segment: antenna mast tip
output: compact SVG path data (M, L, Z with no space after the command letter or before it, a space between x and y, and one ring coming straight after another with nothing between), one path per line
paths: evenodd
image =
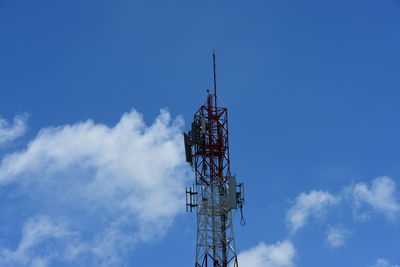
M213 68L214 84L214 90L215 101L216 103L217 90L216 92L217 87L216 80L216 60L215 51L213 48Z

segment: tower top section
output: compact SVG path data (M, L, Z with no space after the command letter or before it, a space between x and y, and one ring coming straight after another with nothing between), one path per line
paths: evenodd
M237 184L235 175L231 175L230 164L228 118L228 108L218 105L216 73L216 58L214 50L212 54L213 64L213 93L208 90L207 102L194 113L191 128L188 132L183 133L185 147L186 161L190 163L193 168L195 179L195 186L186 189L186 203L187 211L197 210L197 222L196 255L195 267L238 267L238 262L233 231L233 213L239 208L241 215L244 202L244 188L242 183Z

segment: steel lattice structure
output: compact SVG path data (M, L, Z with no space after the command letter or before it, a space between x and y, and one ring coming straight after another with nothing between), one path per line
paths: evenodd
M188 133L184 133L186 156L186 160L192 164L195 172L195 187L186 189L187 211L196 208L197 214L196 267L238 267L238 262L233 229L233 222L232 213L239 207L241 212L244 203L243 184L236 185L236 178L231 173L230 167L229 148L228 114L227 108L218 106L218 100L216 92L215 56L213 53L214 71L214 94L208 94L206 103L195 113L191 129Z

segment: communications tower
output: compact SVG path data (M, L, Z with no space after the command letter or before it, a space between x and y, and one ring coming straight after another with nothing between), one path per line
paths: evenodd
M196 251L195 267L238 267L238 262L233 229L233 212L239 208L241 216L241 224L245 224L242 214L244 199L243 183L237 184L235 175L231 174L230 163L228 129L228 117L227 108L220 106L217 95L215 54L213 52L214 93L208 92L206 103L200 107L194 115L191 130L184 134L186 161L190 163L195 173L195 185L186 189L186 207L187 211L197 210L197 228Z

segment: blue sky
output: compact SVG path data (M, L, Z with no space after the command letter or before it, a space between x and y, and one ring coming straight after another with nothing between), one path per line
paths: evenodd
M246 185L245 227L235 226L237 248L246 267L317 267L321 266L398 267L400 239L399 157L400 77L400 0L274 1L154 1L15 1L1 0L0 5L0 210L0 261L4 266L72 266L189 266L194 264L195 215L184 213L184 188L193 182L193 174L183 160L180 132L187 129L192 115L205 100L206 89L212 86L211 50L217 51L219 96L229 109L232 168Z

